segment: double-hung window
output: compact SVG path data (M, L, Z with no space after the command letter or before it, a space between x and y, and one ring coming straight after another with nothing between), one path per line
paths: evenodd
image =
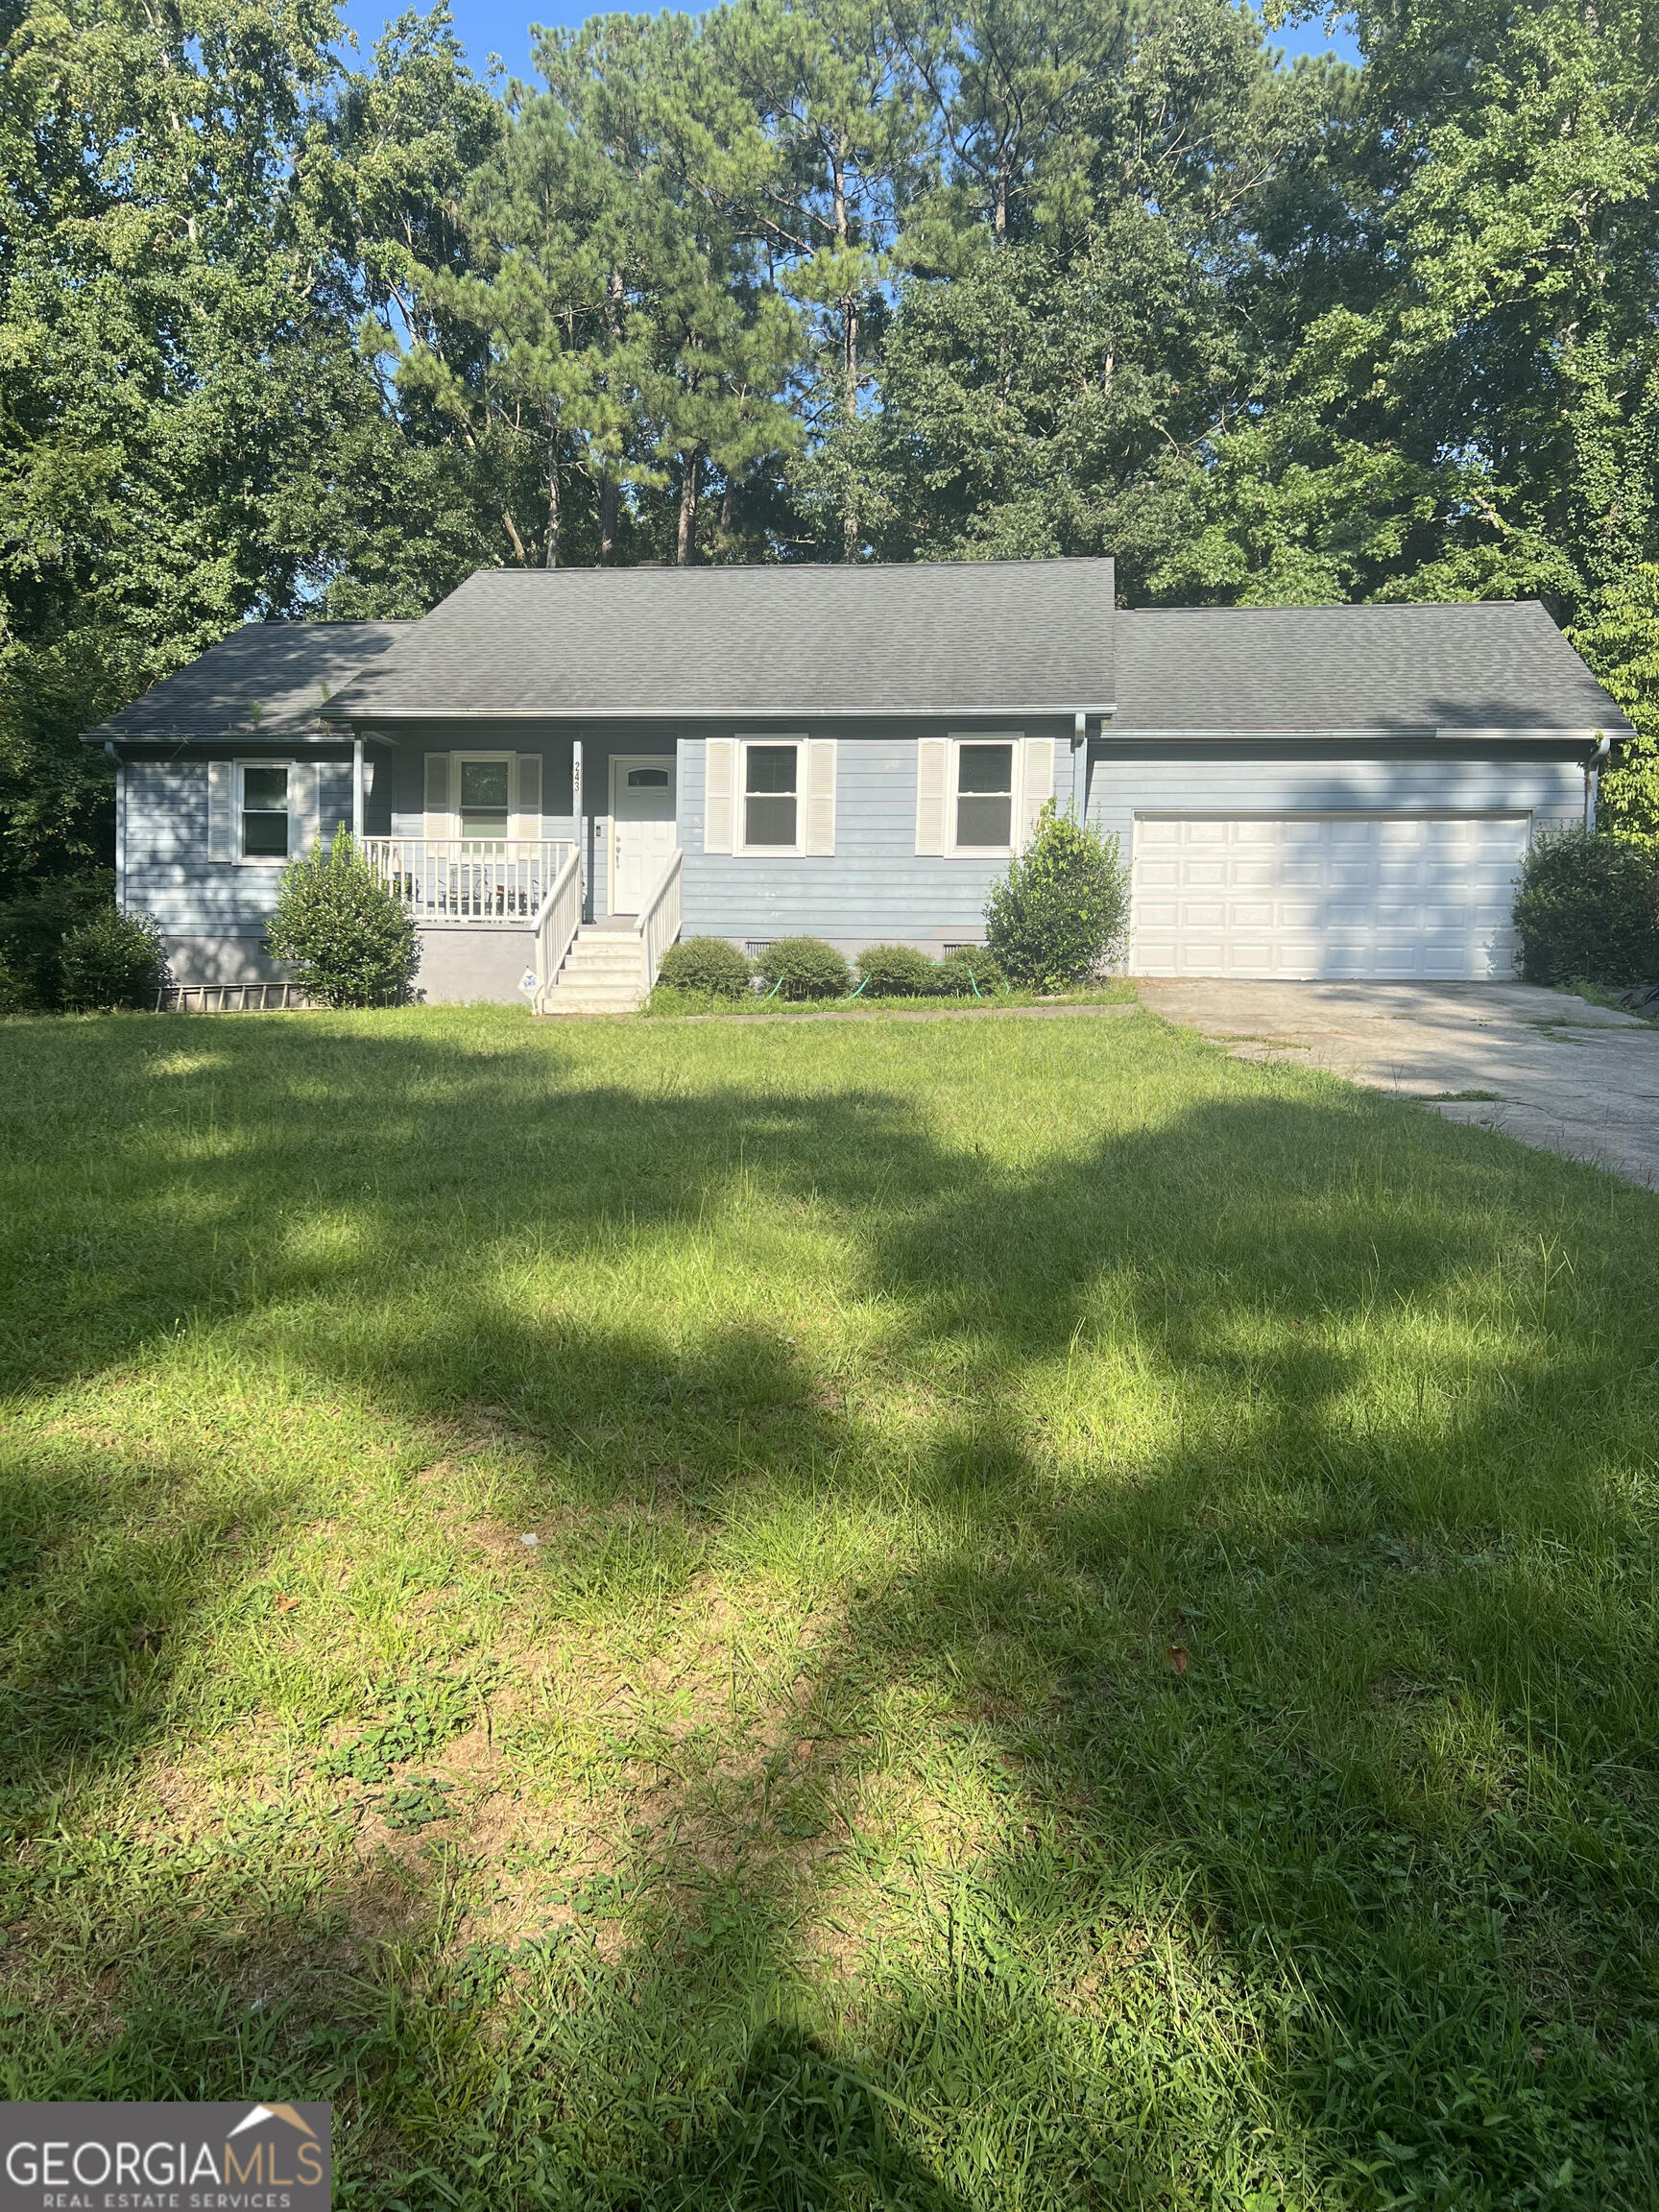
M1012 851L1015 804L1016 747L1010 740L987 741L958 740L951 747L954 775L949 798L951 848L958 853L1007 853Z
M290 850L290 769L285 765L254 764L243 764L240 771L239 846L242 858L252 860L286 860Z
M801 746L796 742L748 741L742 743L741 838L743 851L801 851Z
M513 763L510 757L483 758L462 757L460 763L460 833L464 840L498 841L507 839L512 803Z

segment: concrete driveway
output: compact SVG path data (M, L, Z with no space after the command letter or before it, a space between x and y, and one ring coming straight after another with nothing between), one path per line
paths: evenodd
M1626 1014L1591 1005L1570 994L1520 984L1309 983L1142 979L1137 987L1145 1007L1227 1045L1235 1057L1315 1066L1368 1086L1431 1102L1448 1118L1490 1128L1528 1144L1600 1165L1636 1183L1659 1188L1659 1026Z

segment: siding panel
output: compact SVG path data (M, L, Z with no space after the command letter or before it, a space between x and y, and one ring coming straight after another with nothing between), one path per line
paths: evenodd
M927 739L890 729L839 736L836 754L835 855L728 855L705 851L704 739L685 736L680 744L680 842L685 851L684 925L685 934L715 934L740 941L806 932L853 949L889 939L936 949L945 943L980 941L987 891L1007 862L917 854L919 745Z

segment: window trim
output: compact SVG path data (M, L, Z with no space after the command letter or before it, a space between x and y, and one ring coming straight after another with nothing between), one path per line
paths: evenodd
M805 854L809 792L805 784L808 771L808 733L736 733L733 785L733 853L739 856L765 857L802 856ZM793 845L776 844L751 845L747 839L747 758L751 747L772 749L792 748L796 754L795 839Z
M233 762L232 819L233 865L259 868L285 868L293 856L295 806L294 774L299 764L294 758L237 757ZM246 821L245 774L248 769L261 770L282 768L286 776L284 818L287 828L285 850L281 855L250 854L245 849Z
M1018 841L1022 808L1024 732L986 731L947 736L944 856L976 859L1010 859L1020 849ZM965 746L1004 745L1010 747L1010 836L1008 844L992 846L959 844L955 835L958 813L960 755Z

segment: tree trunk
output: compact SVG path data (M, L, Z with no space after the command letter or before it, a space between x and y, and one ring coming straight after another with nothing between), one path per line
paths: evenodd
M616 466L607 460L600 479L599 520L599 558L601 565L611 565L614 560L619 502L619 477ZM621 269L613 267L608 281L608 332L613 349L620 349L623 333L625 300L625 288Z
M859 320L856 296L849 295L843 301L844 327L843 409L846 425L850 431L857 417ZM853 485L850 480L843 520L843 562L852 562L856 558L859 525Z
M677 563L681 565L692 565L695 560L695 538L700 480L704 450L700 445L691 448L685 458L679 507L677 541Z
M857 414L859 319L856 294L843 296L843 374L842 405L845 425L850 432ZM849 239L849 226L845 168L849 141L845 131L840 134L832 166L833 216L838 245L845 251ZM850 487L843 521L842 560L849 563L855 560L858 537L858 518Z
M562 517L560 449L560 435L555 431L551 442L548 475L548 498L544 566L549 569L556 568L559 561Z

